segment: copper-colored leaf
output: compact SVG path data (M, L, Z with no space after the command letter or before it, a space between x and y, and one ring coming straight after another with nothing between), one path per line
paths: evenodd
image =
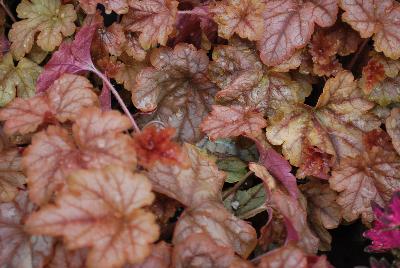
M10 149L6 150L2 150L0 153L0 202L11 202L18 193L18 188L22 188L25 183L25 177L22 171L21 159L21 155L18 149Z
M373 219L373 214L371 206L372 201L382 206L390 199L394 191L400 189L400 157L394 151L386 150L381 147L375 146L354 158L346 158L341 161L339 166L333 168L332 176L329 180L331 188L339 192L337 200L338 204L342 207L343 214L343 218L348 221L356 220L360 215L364 223L370 223Z
M170 128L166 128L160 130L153 126L145 128L142 132L135 135L134 138L134 146L136 150L138 157L139 164L145 167L149 167L153 166L156 161L160 161L162 164L169 165L182 165L185 161L182 154L180 146L176 143L171 140L174 135L176 129Z
M136 164L136 152L131 144L132 140L130 136L122 133L132 126L128 118L117 111L102 111L95 107L84 109L73 126L73 135L75 142L81 151L81 155L86 167L93 168L99 168L108 165L115 165L124 166L134 170Z
M83 10L88 14L95 14L96 12L96 7L98 4L102 4L105 8L106 13L109 14L113 11L118 14L124 14L128 12L128 5L127 0L114 0L110 1L106 0L79 0L79 3Z
M260 38L264 30L264 21L262 15L264 11L265 5L262 1L254 0L234 1L236 0L225 0L220 2L216 2L215 6L211 7L210 11L214 14L214 19L218 26L218 35L228 40L236 32L241 38L247 38L252 41L257 40Z
M311 86L305 87L295 81L289 74L269 72L265 72L253 47L247 43L235 41L230 45L218 46L213 49L213 60L210 64L209 69L209 78L218 85L222 90L217 93L216 97L218 102L234 104L256 109L268 115L273 115L278 108L286 104L290 105L299 102L303 102L306 96L310 94L311 90Z
M23 165L26 171L30 197L32 201L38 204L41 204L49 200L54 191L63 187L65 178L71 170L78 169L80 166L79 156L74 144L67 131L59 127L51 126L46 130L38 133L32 138L32 144L24 151Z
M150 57L151 62L154 67L143 69L136 78L136 84L132 91L132 100L135 106L144 112L150 112L157 108L152 116L168 125L177 129L177 135L180 140L191 142L201 139L199 126L203 118L208 112L213 101L213 96L216 90L214 85L206 78L206 73L209 61L205 51L201 50L197 50L194 46L182 43L175 46L174 50L167 48L159 48L154 50Z
M39 32L37 36L37 43L44 51L53 51L57 46L61 44L63 36L69 36L74 33L76 27L74 23L77 17L74 7L72 4L62 5L60 0L43 0L35 1L23 0L17 7L18 18L24 19L12 24L12 28L9 33L9 38L12 43L11 46L11 51L16 59L21 59L25 54L30 52L34 43L35 35Z
M68 191L61 194L57 199L55 205L47 205L31 215L27 221L25 227L28 232L36 234L46 234L54 236L63 236L69 249L77 249L83 247L90 247L87 262L88 267L119 267L126 263L141 263L150 253L150 244L158 238L158 227L155 223L155 216L141 208L152 203L154 196L151 192L151 184L144 175L131 173L128 169L114 166L98 170L78 171L70 176L68 182Z
M205 233L200 233L191 235L186 239L175 245L173 252L173 260L172 267L181 268L187 267L198 268L211 268L215 267L224 268L232 268L232 264L236 262L237 267L246 268L252 266L244 261L235 256L234 252L231 248L218 245ZM240 267L238 264L240 261Z
M4 132L9 135L16 133L22 134L26 134L34 131L41 125L51 109L48 100L45 96L37 96L27 99L17 98L11 102L8 106L0 110L0 120L5 121L4 126Z
M265 127L267 123L262 114L254 110L247 108L243 108L240 106L232 106L230 107L218 105L213 105L211 114L206 117L202 123L201 126L202 131L206 133L213 140L220 138L225 138L243 135L256 137L261 134L261 129Z
M97 96L93 91L93 87L88 79L82 76L70 74L63 74L60 78L55 81L52 86L48 89L47 93L51 110L51 111L60 122L64 122L68 120L74 121L77 117L83 107L98 106L98 100Z
M299 246L304 249L305 252L312 253L316 253L318 249L319 240L312 232L308 224L307 219L306 202L301 194L298 199L288 195L278 188L272 191L271 196L271 201L273 205L283 216L285 220L287 234L286 241L290 241L292 240L296 241ZM292 235L291 231L295 231ZM291 227L293 230L290 230Z
M93 106L98 105L97 97L89 80L81 76L70 74L64 74L56 80L46 93L26 100L18 98L0 111L0 120L6 120L4 129L7 134L13 134L17 133L24 134L35 131L42 123L50 123L57 120L63 122L69 120L73 121L79 113L83 107Z
M400 16L400 5L398 2L391 0L385 0L381 1L375 0L340 0L340 7L345 10L342 16L342 20L350 24L353 28L359 32L362 38L367 38L373 36L375 49L379 52L383 52L388 58L397 59L400 57L400 42L399 44L400 32L399 27L400 23L397 18Z
M206 233L214 240L217 245L233 248L238 254L245 258L247 258L256 245L256 233L253 227L246 222L237 218L226 210L220 202L211 201L201 203L198 205L186 210L175 227L173 241L174 244L178 244L187 239L191 235L195 233Z
M366 132L379 127L380 123L378 119L370 112L374 105L373 103L365 99L352 74L348 72L341 72L334 78L329 79L326 83L322 93L315 108L310 107L306 105L300 105L286 106L281 108L281 112L271 119L271 126L267 128L266 132L268 140L275 145L283 145L283 153L293 165L300 166L303 161L302 155L307 146L315 146L320 151L340 159L347 156L356 156L365 149L362 140L363 136Z
M296 246L293 244L289 244L282 247L269 252L263 256L258 260L258 268L321 268L328 268L332 267L327 260L325 256L321 256L307 255L301 248Z
M127 41L125 37L123 26L120 24L114 23L108 27L100 27L97 31L95 35L93 40L93 44L97 44L92 46L92 51L96 49L97 50L101 50L100 46L106 50L106 51L112 55L117 56L121 55L124 50Z
M188 159L190 166L187 168L157 162L149 171L149 178L152 182L155 190L179 201L183 204L190 207L194 207L200 204L206 200L221 200L220 192L225 179L225 174L217 169L218 168L209 156L196 147L186 143L183 148L184 159Z
M14 201L15 202L4 203L0 203L0 267L19 268L43 268L50 257L51 257L53 249L54 239L44 236L32 236L25 232L23 225L28 215L37 208L29 201L27 192L21 190Z
M88 108L83 110L79 117L73 126L73 137L65 130L60 127L51 126L44 131L37 133L32 139L32 143L24 152L23 164L27 172L30 197L35 203L42 204L49 200L55 191L62 189L65 183L65 179L71 171L81 168L100 168L109 165L115 165L124 166L133 170L136 165L136 152L131 144L132 140L127 134L120 133L130 127L130 122L127 118L116 111L111 111L103 112L97 108Z
M307 199L308 206L307 207L311 221L316 223L320 222L322 226L328 229L336 228L339 224L341 219L341 211L339 206L336 202L337 194L336 192L329 188L329 184L316 180L312 180L304 185L300 186L300 188L304 194Z
M153 268L157 267L158 268L169 268L171 263L171 255L172 247L164 241L161 241L156 244L152 246L150 255L141 263L140 264L130 265L125 266L124 268Z
M314 30L314 22L322 27L332 26L335 22L338 11L337 0L313 0L309 1L285 0L274 0L266 2L266 8L264 14L265 25L266 29L261 39L257 44L260 51L260 56L263 62L269 66L274 66L283 62L291 57L295 53L296 49L304 47L309 41Z
M129 4L130 8L128 14L123 17L122 25L123 23L127 30L134 32L140 32L139 39L140 44L144 49L148 49L151 47L155 47L157 44L166 45L168 37L172 32L174 28L175 21L177 10L178 2L174 0L149 0L145 1L137 0L130 0Z
M303 148L302 155L302 161L296 174L297 178L304 178L307 176L313 176L322 179L329 179L329 172L332 166L335 164L334 161L335 160L333 156L321 150L317 147L313 146L307 146L307 145Z

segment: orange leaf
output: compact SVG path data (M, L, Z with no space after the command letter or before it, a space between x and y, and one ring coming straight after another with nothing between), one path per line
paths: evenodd
M243 268L252 267L252 266L236 256L234 252L231 248L218 245L206 233L201 233L197 234L193 234L183 241L175 246L173 252L173 262L172 267L180 268L189 267L197 268L205 267L232 268L232 264L236 262L236 265L241 264L239 266L235 266Z
M183 148L184 159L188 159L189 163L189 168L184 168L174 165L164 164L158 161L149 171L149 177L153 184L155 190L177 200L186 206L193 207L198 205L207 200L221 200L220 192L225 179L225 174L219 170L215 163L204 153L194 146L186 143Z
M210 11L214 14L214 19L218 26L218 34L223 38L230 39L235 32L241 37L254 41L260 38L264 30L264 21L262 15L266 5L261 1L255 0L245 0L241 1L229 0L225 0L220 2L216 2L215 6L211 7Z
M251 136L255 137L261 134L261 129L266 127L267 123L262 114L251 108L244 108L240 106L233 106L229 107L218 105L213 105L211 114L206 117L200 126L203 132L206 132L210 139L215 140L219 138L225 138L243 135Z
M268 66L275 66L289 59L295 53L297 49L304 47L309 41L314 30L314 22L322 27L332 26L335 22L338 11L337 0L314 0L310 1L284 0L273 0L267 2L264 14L265 25L266 29L262 37L257 44L260 51L261 60Z
M391 0L340 0L340 5L345 11L342 16L342 20L350 24L353 28L359 32L362 38L367 38L373 36L375 49L379 52L383 52L388 58L397 59L400 57L400 31L399 29L400 23L398 19L400 15L400 5L398 2Z
M343 159L337 167L333 169L331 178L329 179L330 187L334 190L340 192L337 201L343 212L343 218L348 221L356 220L360 216L365 224L371 223L373 219L373 213L370 202L374 202L382 206L389 201L393 193L400 188L400 157L394 151L385 149L381 147L375 146L370 149L365 151L360 155L356 157Z
M144 175L131 173L128 169L116 166L112 166L99 170L77 171L68 178L68 191L64 192L58 196L55 205L46 205L29 217L26 223L25 227L28 232L36 234L46 234L54 236L63 236L68 249L76 249L84 247L90 247L87 262L88 267L120 267L125 263L141 263L150 253L150 243L157 240L159 232L158 227L155 223L155 216L141 208L153 202L154 195L151 191L151 184Z
M132 102L139 109L144 112L150 112L156 110L151 117L163 122L169 126L176 128L179 139L184 141L191 142L199 140L201 136L199 125L204 117L210 109L216 89L215 85L209 81L206 75L209 59L204 50L197 50L194 46L180 42L173 50L169 48L164 47L153 50L150 56L151 63L154 67L143 68L136 78L136 83L132 91Z
M149 0L145 1L137 0L131 0L129 4L130 8L128 14L124 16L122 22L126 27L127 30L134 32L140 32L139 39L140 44L145 50L155 46L159 43L161 45L166 45L169 35L173 32L177 10L178 2L174 0Z
M26 134L35 131L38 127L44 123L53 123L56 119L62 123L68 120L73 121L83 107L98 105L97 95L92 90L93 88L88 79L82 76L70 74L64 74L54 82L44 95L42 94L26 100L18 98L14 100L7 106L0 111L0 120L5 121L4 130L9 135L17 133L22 134Z
M120 133L130 127L130 120L116 111L111 111L103 112L98 108L93 107L82 110L78 118L72 128L72 136L65 130L60 127L55 126L51 126L46 130L38 133L33 137L31 145L25 150L23 160L23 165L27 172L29 191L31 200L38 204L42 204L48 201L55 191L62 189L65 183L65 179L71 171L82 168L100 168L109 165L121 165L133 170L136 165L136 154L134 149L131 145L132 140L129 135Z
M187 240L190 235L194 233L206 233L214 240L217 245L231 248L238 254L244 258L247 258L257 244L257 237L255 229L249 224L246 222L237 218L225 209L225 208L221 203L213 201L206 201L188 210L186 210L179 220L175 227L173 241L175 245Z
M171 128L159 129L153 126L144 128L142 132L135 135L134 138L134 146L136 150L138 156L139 164L143 166L148 168L153 166L156 161L159 161L164 164L169 165L180 165L184 163L180 146L176 143L172 141L172 137L173 137L175 133L175 129Z
M168 268L170 267L171 259L171 255L172 247L164 241L161 241L156 244L152 246L151 253L141 264L129 265L128 265L123 268Z

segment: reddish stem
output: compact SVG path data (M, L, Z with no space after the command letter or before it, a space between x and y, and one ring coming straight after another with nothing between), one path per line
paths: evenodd
M92 70L98 77L102 79L103 83L104 83L108 86L124 112L127 115L131 122L135 132L139 133L141 132L140 129L136 123L134 119L130 113L124 102L120 96L117 91L106 76L95 67L93 65Z

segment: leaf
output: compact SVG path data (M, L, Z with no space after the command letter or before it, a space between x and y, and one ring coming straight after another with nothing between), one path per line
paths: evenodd
M224 200L224 206L229 210L233 210L234 215L241 219L247 219L251 218L267 209L265 205L266 199L266 193L264 188L262 184L257 185L245 190L238 190L236 193L229 196Z
M228 247L217 245L206 233L192 234L186 239L175 246L173 252L173 261L172 267L180 268L187 267L214 267L227 268L232 267L231 265L236 262L241 264L243 268L252 267L252 266L234 255L234 251Z
M99 105L97 95L93 91L93 87L89 80L82 76L70 74L63 74L60 78L55 81L52 86L48 89L47 94L52 113L54 113L58 121L63 122L68 120L72 121L76 120L82 108Z
M400 15L400 6L396 1L390 0L379 1L373 0L341 0L340 3L341 8L345 11L342 16L342 20L351 25L351 27L359 32L362 38L368 38L373 36L375 50L382 52L388 57L393 59L397 59L400 57L399 42L400 33L398 29L399 23L396 18Z
M125 47L125 51L128 55L132 57L137 61L141 61L145 60L147 53L147 51L142 48L139 42L139 39L138 34L134 33L125 33L126 42Z
M296 177L300 178L304 178L307 176L311 176L322 179L329 179L329 174L331 167L333 167L335 163L333 156L321 150L317 147L313 146L308 146L306 145L302 152L302 161L299 168L296 173Z
M123 85L126 90L133 91L135 87L136 80L135 80L140 71L147 66L146 62L138 62L134 60L133 61L131 57L120 57L121 61L120 65L117 69L115 74L111 74L110 76L116 80L119 84L123 84Z
M95 14L97 5L100 4L104 6L105 10L106 13L109 14L113 11L118 14L124 14L128 12L128 5L127 0L115 0L111 1L103 0L79 0L79 3L83 10L88 14Z
M131 173L128 169L115 166L102 169L83 171L77 171L70 176L68 182L68 191L58 196L55 205L51 204L43 207L28 218L25 227L28 232L38 234L46 234L54 236L62 236L69 249L76 249L84 247L90 247L87 262L88 267L119 267L126 263L141 263L150 253L150 244L158 238L159 232L158 227L155 223L155 216L141 207L152 204L154 197L151 191L151 184L144 175Z
M337 0L314 0L305 2L294 0L274 0L266 3L266 8L263 15L266 29L262 37L257 43L261 59L266 66L275 66L290 58L294 54L296 50L305 46L309 41L314 30L314 23L322 27L328 27L335 23L338 11Z
M14 149L2 150L0 156L0 202L9 202L13 201L15 197L18 193L18 188L24 188L25 181L25 177L22 171L21 160L21 155L18 149L16 148Z
M262 128L266 127L267 123L262 114L252 109L247 108L244 109L239 106L232 106L230 107L218 105L213 105L211 114L204 119L200 126L203 132L207 133L211 140L215 140L219 138L225 138L238 136L242 135L247 136L258 136L261 132Z
M96 24L84 25L77 33L73 42L64 41L56 52L53 53L51 58L45 66L43 71L39 77L36 86L37 87L36 91L39 93L47 90L52 84L56 80L64 73L76 73L89 70L92 71L94 67L90 54L90 47L96 28Z
M181 147L176 143L172 141L172 137L173 137L176 130L172 128L158 129L154 126L150 126L143 129L142 133L135 134L134 139L134 146L136 150L138 156L139 164L145 167L152 167L156 161L160 161L162 164L169 165L182 165L185 161L182 156Z
M212 201L205 201L189 209L185 210L184 214L180 217L179 221L175 227L173 241L175 245L187 240L190 235L197 233L206 233L214 240L217 245L231 248L235 250L235 252L244 258L247 258L256 245L256 233L253 227L246 222L237 218L226 210L223 205L218 202Z
M353 158L346 158L341 161L339 166L333 169L331 178L329 179L330 187L334 190L339 192L337 203L341 206L343 213L343 218L348 221L356 220L360 216L365 224L371 223L373 216L371 205L372 201L382 206L389 201L394 191L400 188L400 179L399 175L400 167L400 157L392 150L386 150L381 147L375 146L367 150L358 156Z
M319 243L319 239L313 234L308 225L307 220L306 201L301 194L298 199L286 194L278 188L272 191L271 196L271 202L274 207L283 215L286 227L287 232L286 243L290 241L294 241L306 252L313 254L317 252ZM290 234L291 228L293 228L294 234Z
M34 43L35 35L39 32L37 36L37 43L39 47L46 51L52 51L61 44L63 37L72 35L75 31L75 26L74 21L78 18L72 4L62 5L60 0L41 0L33 1L23 0L17 7L17 14L22 20L12 24L12 28L9 33L9 38L11 42L11 51L14 57L18 60L22 58L25 54L30 52Z
M264 29L264 21L262 15L264 11L265 5L264 3L256 0L246 0L242 1L227 0L220 2L218 2L209 9L214 15L214 19L218 26L218 34L223 38L230 39L234 33L238 34L241 38L247 38L252 41L260 39Z
M291 172L292 168L286 159L272 148L266 148L260 144L256 142L259 155L260 153L259 163L267 169L271 174L273 176L281 183L282 183L289 193L289 194L295 198L297 198L299 193L297 185L295 176ZM262 175L260 178L267 182L264 175ZM257 171L256 174L258 176ZM263 172L259 174L265 173Z
M247 43L240 42L234 43L228 46L218 46L213 49L213 60L209 66L209 76L211 80L219 86L222 90L217 93L216 97L217 101L224 104L237 105L256 109L270 116L274 114L279 107L286 103L290 105L299 102L303 102L306 96L310 94L311 88L303 87L295 81L287 74L262 71L262 63L258 60L258 56L253 48Z
M66 249L64 245L62 243L58 243L55 248L55 252L53 257L49 263L46 267L51 268L86 268L85 263L87 254L87 250L85 249L71 251Z
M59 127L54 126L50 126L47 130L40 132L33 136L31 145L25 150L23 160L23 165L26 171L30 198L35 204L42 204L48 201L52 195L54 191L59 190L64 186L66 176L73 170L80 168L79 154L76 150L75 146L67 131Z
M6 121L4 127L4 131L8 134L13 134L17 133L24 134L35 131L38 127L44 123L57 121L61 122L74 121L82 108L90 106L98 105L98 99L89 80L81 76L70 74L64 74L56 80L45 94L39 95L26 100L18 98L13 101L7 106L0 111L0 120Z
M13 100L17 96L25 99L34 96L36 79L37 79L42 70L42 68L33 62L23 57L15 68L13 60L11 53L7 53L2 59L0 63L0 107L4 106Z
M141 264L138 264L125 266L125 268L151 268L155 267L160 268L166 268L170 267L172 251L172 247L164 241L161 241L156 244L152 246L151 253Z
M326 255L320 256L307 255L301 248L296 246L293 244L289 244L269 252L262 256L258 261L258 268L267 268L271 267L284 268L309 268L314 267L327 268L332 267L327 260Z
M375 217L373 228L365 232L364 236L371 240L372 240L372 244L366 249L370 251L380 252L392 249L399 248L400 246L399 240L400 236L400 231L397 229L400 224L400 196L399 192L395 192L385 208L383 208L377 205L373 206L373 210Z
M195 146L186 143L183 147L183 159L188 159L189 164L189 168L184 168L174 165L170 165L159 162L149 169L148 177L152 181L154 190L177 200L186 206L190 207L194 207L202 203L206 200L220 200L221 198L220 194L225 178L225 174L219 170L210 157Z
M94 44L98 43L98 46L103 47L106 51L112 55L116 56L120 56L124 50L127 40L126 41L124 30L122 25L114 22L111 26L107 27L100 27L96 32L93 42ZM99 49L96 47L97 50L101 50Z
M26 191L20 191L13 202L5 203L0 203L0 219L1 223L0 228L0 264L2 267L19 268L41 268L45 266L47 259L51 257L54 241L51 237L43 236L32 236L25 232L23 223L24 224L27 216L37 208L30 202Z
M112 165L124 166L133 170L136 165L136 152L131 144L132 140L128 135L121 133L130 127L129 120L116 111L101 112L98 108L88 108L87 110L83 110L78 119L72 127L72 136L65 130L60 127L52 126L48 127L47 130L40 132L33 136L31 145L24 151L23 165L27 172L29 191L31 200L38 204L44 204L51 198L55 191L59 191L64 187L66 177L73 171L82 168L101 168L105 166Z
M109 165L125 166L133 170L136 166L136 152L132 145L132 140L130 136L122 133L130 128L131 124L128 118L116 110L104 111L94 107L90 107L82 111L72 128L73 136L76 144L80 149L84 165L88 168L100 168Z
M144 112L149 112L157 109L151 117L163 122L167 125L176 128L179 140L191 142L201 139L199 126L203 118L208 112L213 101L213 96L216 90L214 85L205 77L209 60L204 50L197 50L194 46L182 43L177 45L173 50L165 47L153 50L150 56L151 63L154 67L145 68L136 76L136 83L132 91L132 102L139 109Z
M239 181L247 172L247 164L239 159L240 158L232 157L228 157L223 159L217 160L216 164L217 164L218 168L226 173L227 177L225 181L226 182L231 183L235 183Z
M348 72L341 72L334 78L329 79L325 85L322 93L315 108L301 104L294 106L283 106L280 113L270 120L271 126L267 127L266 134L269 141L273 144L283 146L283 154L294 166L300 166L303 161L302 155L307 146L315 147L319 150L340 160L347 156L356 156L365 149L362 140L363 135L368 131L378 128L380 124L379 120L370 112L374 104L365 99L357 85L352 74Z
M319 250L324 251L331 251L331 242L332 238L330 234L326 229L335 229L340 223L342 215L340 206L336 203L337 193L330 189L329 184L315 179L303 185L299 186L307 200L307 208L308 220L312 229L319 238L320 242L319 246Z
M29 99L25 99L17 98L12 101L8 106L0 110L0 121L6 121L4 124L4 132L9 135L16 134L14 133L25 134L30 133L35 131L43 122L50 109L47 98L40 96L36 96Z
M383 106L386 106L392 103L397 102L400 100L398 88L399 80L397 76L400 70L400 63L396 60L392 60L387 58L382 55L375 53L369 61L367 65L363 69L362 73L362 77L360 80L360 85L364 92L372 102L373 101Z
M393 108L391 111L390 115L386 120L386 128L387 132L390 136L393 144L394 149L400 154L400 109L398 108Z
M139 41L142 47L146 50L159 44L164 46L167 43L168 37L174 29L174 27L177 11L178 2L174 0L149 0L145 1L137 0L131 0L129 3L130 8L128 14L123 17L122 24L125 25L125 29L132 32L140 32Z

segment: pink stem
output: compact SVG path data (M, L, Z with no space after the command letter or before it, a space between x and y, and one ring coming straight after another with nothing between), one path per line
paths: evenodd
M139 133L141 132L140 129L136 123L134 119L130 113L124 102L120 96L117 91L106 76L95 67L93 65L92 70L92 71L102 79L104 83L108 86L120 105L125 114L127 115L131 122L135 132Z

